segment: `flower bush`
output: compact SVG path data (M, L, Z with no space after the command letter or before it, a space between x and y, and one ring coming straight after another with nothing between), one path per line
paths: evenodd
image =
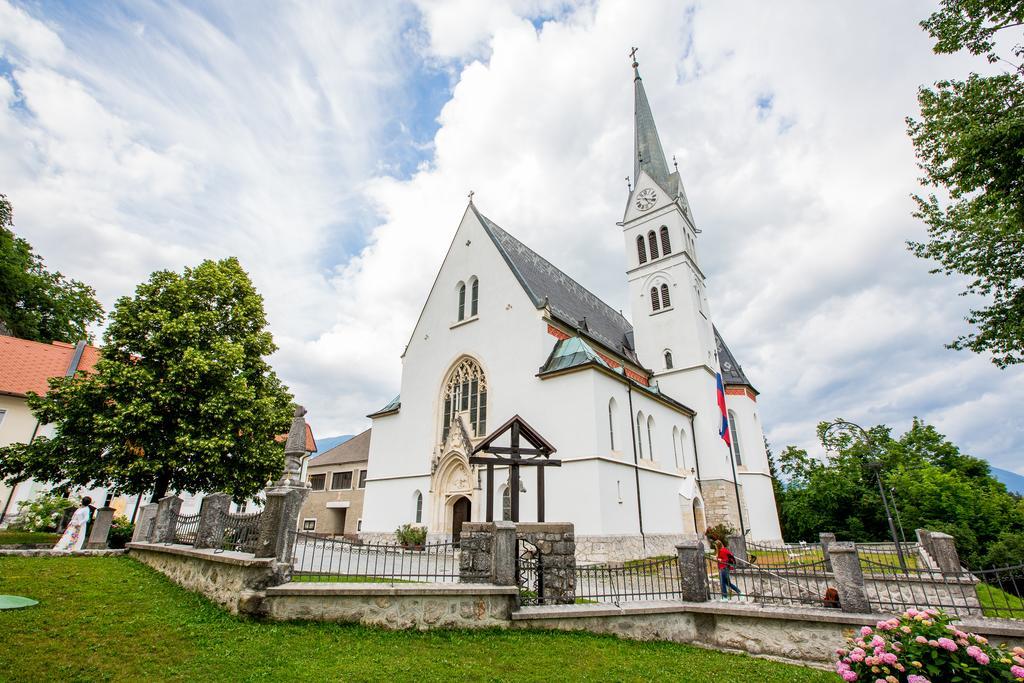
M395 534L398 541L401 545L408 547L421 547L425 544L427 536L427 532L426 528L409 524L404 524L396 530Z
M847 647L837 651L836 671L845 682L862 681L870 683L937 683L951 681L1024 681L1024 648L1007 649L1003 646L994 647L983 637L960 630L948 615L933 609L918 610L910 609L898 618L879 621L874 628L865 626L847 643Z

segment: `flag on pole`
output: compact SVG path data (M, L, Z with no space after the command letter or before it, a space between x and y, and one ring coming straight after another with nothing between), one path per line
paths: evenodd
M727 409L726 406L724 388L722 378L720 373L716 373L717 391L717 399L721 417L720 436L731 449L731 441Z

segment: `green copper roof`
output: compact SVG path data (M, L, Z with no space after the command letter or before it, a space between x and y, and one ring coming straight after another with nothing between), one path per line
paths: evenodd
M541 370L542 373L561 370L593 362L610 369L608 365L585 341L578 337L571 337L567 339L560 340L556 343L546 364Z
M666 191L671 192L668 166L650 107L638 69L634 66L635 76L634 80L635 100L635 153L633 183L638 181L641 169L645 172Z

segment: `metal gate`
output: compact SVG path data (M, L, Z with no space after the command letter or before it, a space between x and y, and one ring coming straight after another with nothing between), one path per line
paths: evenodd
M516 560L516 572L519 591L519 605L537 605L544 604L544 585L543 556L536 545L524 539L519 539Z

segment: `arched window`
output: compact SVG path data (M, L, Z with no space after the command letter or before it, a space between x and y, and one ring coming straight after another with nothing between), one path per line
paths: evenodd
M658 290L656 287L652 287L650 291L651 297L651 305L653 311L658 311L661 307Z
M659 258L658 248L657 237L654 231L650 231L647 236L650 254L650 258L653 260Z
M638 412L636 419L636 436L639 458L643 460L644 454L643 455L642 437L643 416L642 412Z
M735 413L729 409L728 414L731 436L732 447L734 459L737 466L741 466L743 464L742 459L739 438L738 439L737 425Z
M423 496L420 491L416 491L414 495L414 515L415 523L419 524L422 523L423 517Z
M615 441L614 426L616 415L616 410L617 406L614 398L610 398L608 405L608 424L610 447L611 452L615 450Z
M640 264L643 264L647 262L647 255L645 246L644 237L641 235L636 238L639 261Z
M678 427L673 427L672 438L673 447L674 461L676 468L680 468L679 459L679 450L678 437L679 431Z
M687 466L687 435L684 427L679 427L679 440L680 462L679 466L685 469Z
M663 284L660 286L661 300L661 304L663 308L667 308L671 306L669 294L669 289L667 284Z
M669 232L667 226L662 226L660 229L660 233L662 252L663 255L667 255L671 253L671 248L670 243Z
M511 490L509 486L504 486L501 496L502 504L502 521L511 521Z
M483 371L477 362L470 358L465 358L450 372L443 389L443 403L442 442L447 439L455 419L460 413L465 415L467 424L474 437L486 435L487 401L487 384Z
M475 276L472 280L471 291L471 297L470 316L476 316L478 312L479 281Z
M458 286L458 321L465 320L466 287L464 283L460 282Z
M653 416L649 416L647 420L647 431L649 451L648 454L649 459L654 460L655 456L653 450L653 446L652 433L654 429L654 420Z
M672 355L671 351L667 350L664 353L665 369L673 369L673 362Z

